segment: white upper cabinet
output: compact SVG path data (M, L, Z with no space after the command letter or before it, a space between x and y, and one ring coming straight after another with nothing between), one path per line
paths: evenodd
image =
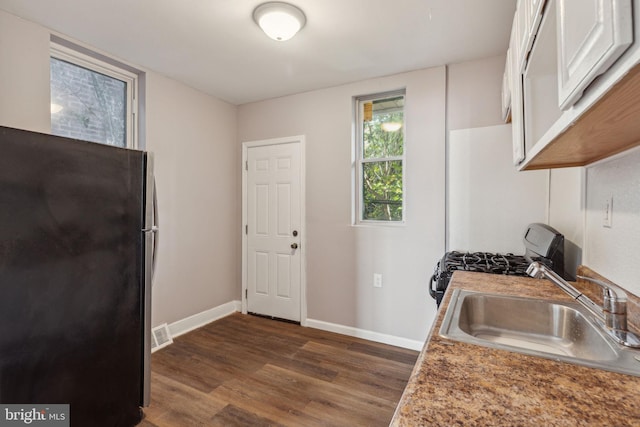
M618 59L631 43L633 38L633 29L631 0L557 0L558 97L559 106L562 110L566 110L575 104L589 84L599 75L603 73Z
M640 0L518 0L513 23L503 91L503 106L508 108L509 98L513 138L513 160L519 170L545 169L563 167L585 166L640 145L640 40L632 34L640 34Z
M511 109L511 68L511 49L508 49L506 57L506 61L502 84L502 117L505 122L508 122L509 120Z
M511 116L513 139L513 160L515 165L519 165L525 158L525 147L523 97L523 74L527 68L530 54L542 17L542 10L547 0L518 0L512 28L511 38L509 47L503 80L503 117L506 121ZM509 91L504 90L507 83L509 87Z
M509 73L512 127L513 151L513 161L515 165L519 165L525 158L523 131L523 110L522 87L522 71L523 65L520 61L520 38L521 33L519 30L519 15L517 10L513 22L509 50L510 56L506 66L510 68ZM523 3L519 2L519 6Z
M533 41L539 26L542 16L542 11L545 4L547 0L526 0L528 8L528 17L529 37L531 41Z
M516 12L517 30L516 34L518 46L518 55L517 57L518 71L522 72L525 66L528 53L532 43L530 38L529 25L530 18L529 17L529 11L530 9L528 4L530 0L518 0Z
M517 26L516 40L518 45L517 65L519 65L518 69L522 72L526 66L529 53L534 41L536 33L542 17L542 10L546 0L518 0L516 12L516 23L513 24Z

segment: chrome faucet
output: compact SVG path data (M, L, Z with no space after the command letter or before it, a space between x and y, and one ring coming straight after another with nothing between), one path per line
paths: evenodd
M552 270L538 262L532 262L527 269L527 274L535 278L546 278L558 286L569 295L580 303L592 314L597 318L604 331L618 343L628 347L640 348L640 338L628 330L627 325L627 297L625 292L620 288L614 285L598 280L582 276L577 277L593 283L601 287L603 291L603 306L601 307L566 281Z

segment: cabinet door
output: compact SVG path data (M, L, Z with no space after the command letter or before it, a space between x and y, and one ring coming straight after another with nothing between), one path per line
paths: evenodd
M542 18L542 10L547 0L527 0L528 6L528 19L529 37L532 43L533 42Z
M508 49L506 57L506 61L502 84L502 117L505 122L508 122L509 115L511 110L511 76L512 68L511 49Z
M510 81L511 105L513 152L513 161L515 165L519 165L525 158L524 137L523 129L524 130L522 75L522 65L519 58L521 58L519 50L520 46L519 31L518 14L516 13L513 24L509 49L511 53L511 76Z
M536 33L542 17L542 8L547 0L518 0L516 12L518 49L518 59L521 72L526 68L527 58L534 41Z
M561 109L568 110L581 96L586 87L599 75L607 70L632 42L632 19L631 0L557 0L558 28L558 83L559 105Z
M518 48L517 63L519 72L523 72L526 65L527 56L531 45L529 30L529 13L530 9L529 4L529 0L518 0L517 5L515 19L517 25L515 25Z

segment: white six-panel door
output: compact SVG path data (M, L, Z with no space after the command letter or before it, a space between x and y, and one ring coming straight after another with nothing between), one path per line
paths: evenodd
M247 148L246 202L247 226L246 230L247 242L246 278L247 294L247 311L259 314L297 321L301 320L301 203L300 190L301 173L300 144L296 142L251 147Z

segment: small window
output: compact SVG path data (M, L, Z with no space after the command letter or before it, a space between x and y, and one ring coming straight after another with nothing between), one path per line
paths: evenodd
M51 105L51 134L122 147L135 148L135 91L136 75L115 66L59 45L53 45L50 61Z
M404 177L405 150L404 137L405 133L404 110L405 91L380 95L356 98L356 130L356 202L357 222L368 222L395 223L404 221L404 208L405 204Z

